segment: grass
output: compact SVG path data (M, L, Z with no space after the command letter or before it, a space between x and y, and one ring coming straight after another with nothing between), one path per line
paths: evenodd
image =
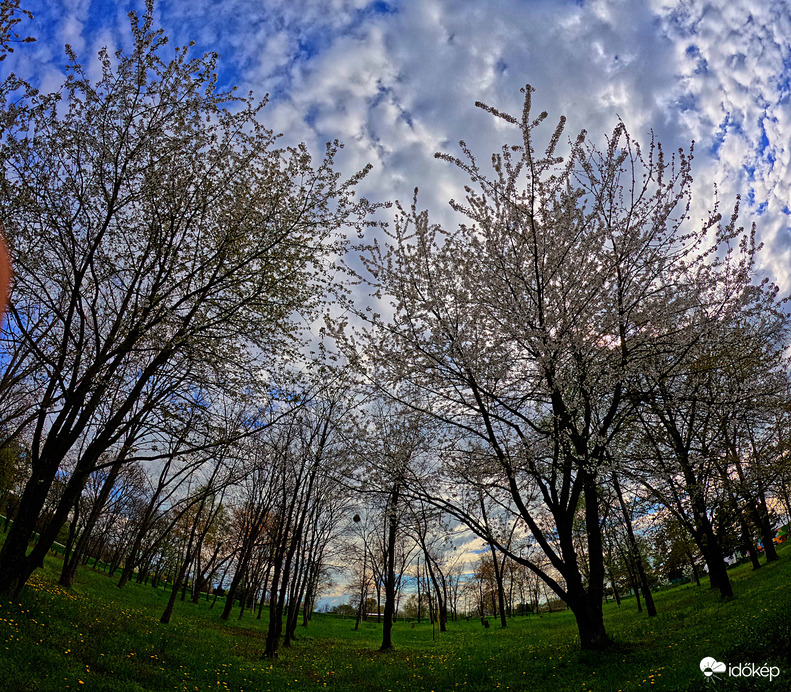
M172 690L252 690L469 690L732 690L789 689L791 674L791 548L782 547L780 561L753 573L748 564L730 570L737 598L725 604L705 586L684 585L655 594L659 616L651 619L636 611L634 598L605 606L606 626L615 643L604 653L579 652L574 617L566 611L511 619L508 629L482 628L478 620L450 622L448 632L434 641L430 624L397 623L394 628L395 651L380 654L381 625L366 622L354 633L352 620L317 614L307 629L298 628L298 640L273 662L262 658L267 616L257 621L249 610L240 622L235 611L228 622L219 621L221 599L212 611L206 603L178 602L170 625L158 623L169 593L133 583L120 591L106 575L82 567L71 591L56 586L61 560L50 555L16 602L0 601L0 690L110 690L117 692ZM727 663L775 663L783 672L774 681L725 677L713 682L704 678L698 664L705 655Z

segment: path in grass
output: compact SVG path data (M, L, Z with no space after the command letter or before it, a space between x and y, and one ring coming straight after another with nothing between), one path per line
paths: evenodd
M317 614L307 629L298 628L298 640L275 661L262 660L267 612L259 622L248 610L243 620L220 621L221 602L211 611L206 603L177 602L173 620L168 626L158 622L168 596L165 590L131 584L122 590L103 574L83 569L70 592L56 585L61 562L53 556L33 578L16 604L0 600L0 690L101 690L124 691L193 690L376 690L634 690L640 688L671 690L715 690L699 671L699 661L707 655L728 662L776 663L784 670L775 681L719 679L716 690L740 689L791 690L791 549L781 549L781 560L754 573L747 564L731 571L737 598L725 604L706 588L686 585L655 594L659 616L649 619L636 611L634 598L605 606L606 625L615 643L609 651L598 653L579 652L573 616L565 612L509 619L509 629L483 628L478 620L450 622L448 632L433 640L431 625L398 622L394 628L395 651L378 653L381 626L367 622L355 633L352 620Z

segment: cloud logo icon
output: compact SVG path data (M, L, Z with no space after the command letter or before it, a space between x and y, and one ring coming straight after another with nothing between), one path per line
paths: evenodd
M722 673L726 672L727 668L726 664L722 662L718 662L714 657L707 657L700 661L700 669L706 677L710 677L716 673Z

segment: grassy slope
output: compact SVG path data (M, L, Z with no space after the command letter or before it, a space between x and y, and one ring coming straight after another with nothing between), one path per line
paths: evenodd
M659 614L654 620L636 612L634 599L605 606L606 624L615 644L607 653L579 653L573 616L566 612L510 620L508 630L482 628L478 620L449 623L449 632L433 642L431 625L396 624L394 631L395 651L379 654L380 625L366 622L359 632L352 632L353 621L317 615L307 630L298 628L298 641L274 662L261 659L266 620L256 621L248 611L240 623L235 612L227 623L219 621L219 608L178 602L172 622L166 626L157 622L167 600L166 591L132 584L120 591L107 576L82 568L71 592L56 586L61 560L50 556L44 569L36 573L16 604L0 600L0 690L111 690L115 692L146 690L401 690L633 690L640 688L672 690L791 689L791 549L781 549L781 561L753 573L746 564L731 571L737 599L725 604L706 588L687 585L655 594ZM705 681L697 665L705 655L729 663L774 661L784 671L774 682L723 678L713 685Z

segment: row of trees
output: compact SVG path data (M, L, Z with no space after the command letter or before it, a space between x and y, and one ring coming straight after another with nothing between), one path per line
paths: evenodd
M565 144L563 118L539 146L545 113L534 117L529 85L519 117L478 105L519 134L484 167L462 141L462 158L437 154L471 177L464 201L450 204L465 220L452 232L432 224L416 202L364 236L372 205L354 198L354 187L367 169L345 180L334 170L335 142L315 164L305 146L279 147L277 136L259 123L264 103L217 90L215 54L194 59L187 48L168 49L149 0L144 16L131 15L133 50L99 55L100 77L93 83L70 48L67 80L57 94L41 94L12 76L0 88L0 218L11 246L16 276L1 337L0 422L5 497L14 512L0 555L0 594L16 595L64 530L68 549L61 582L68 586L84 556L107 557L120 582L167 575L173 583L164 623L191 581L195 596L217 582L228 588L223 617L234 607L269 603L268 656L294 637L300 607L307 621L331 562L341 561L338 537L347 533L361 618L371 589L383 604L383 649L392 646L392 625L410 563L442 631L457 611L461 587L475 581L453 560L448 527L472 531L487 546L477 582L480 613L497 612L504 627L516 587L537 606L539 585L574 611L583 649L607 646L601 603L625 570L652 615L651 573L657 569L642 547L649 517L661 517L662 537L695 568L698 553L722 597L733 596L724 557L737 547L757 561L756 537L773 560L773 502L789 504L787 312L774 284L755 281L756 231L738 226L738 202L727 219L715 207L702 221L691 218L691 151L668 156L653 140L644 151L619 123L601 150L581 135ZM309 354L303 330L333 301L348 318L327 320L327 341ZM340 281L338 257L351 280L371 290L366 302ZM12 1L0 18L12 36L18 14ZM365 239L351 253L346 242L352 228Z
M66 545L60 584L70 588L80 565L95 560L123 587L132 579L155 586L166 580L172 591L161 622L169 623L179 594L183 601L190 589L193 602L219 587L226 597L220 618L227 619L238 601L242 611L256 602L260 619L265 601L269 603L270 627L266 653L274 656L281 641L288 645L294 636L301 604L305 623L309 620L321 588L326 581L339 534L350 524L350 493L339 491L335 477L346 461L340 456L339 421L344 412L339 398L328 396L334 390L328 385L321 400L305 401L299 408L220 450L214 445L204 455L172 449L169 457L156 467L138 462L111 465L90 475L88 483L71 508L69 523L59 532ZM69 480L63 479L53 485L36 529L48 526ZM10 497L22 493L29 468L20 474L19 487L11 489ZM6 502L6 514L14 513L13 503ZM37 536L37 548L44 539L43 533ZM28 462L23 456L16 462L23 466ZM285 618L285 628L276 627Z

